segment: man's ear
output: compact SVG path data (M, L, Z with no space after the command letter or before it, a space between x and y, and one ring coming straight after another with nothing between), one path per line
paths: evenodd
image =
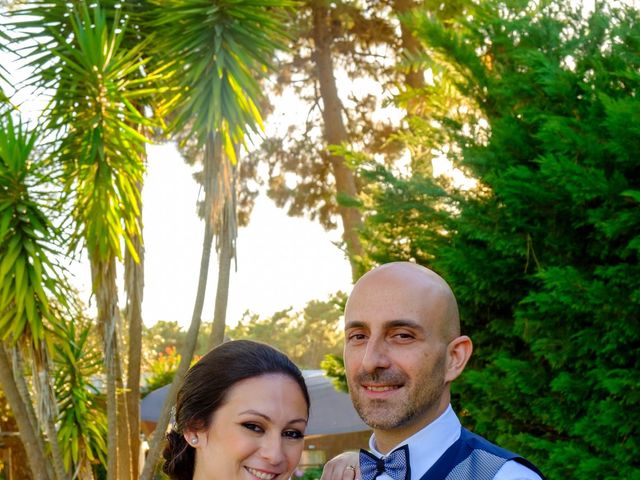
M468 336L464 335L456 338L449 343L447 347L447 359L445 375L445 382L451 382L457 378L463 371L472 353L473 347L471 339Z

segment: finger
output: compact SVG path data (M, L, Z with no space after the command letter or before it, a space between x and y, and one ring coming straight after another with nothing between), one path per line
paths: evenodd
M345 467L343 471L341 479L344 480L355 480L359 477L358 472L357 472L355 467L350 465Z

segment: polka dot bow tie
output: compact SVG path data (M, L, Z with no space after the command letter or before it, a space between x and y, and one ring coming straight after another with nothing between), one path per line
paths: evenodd
M359 458L361 475L362 480L374 480L384 473L395 480L409 480L409 453L408 446L405 445L392 452L383 459L379 458L364 450L360 450Z

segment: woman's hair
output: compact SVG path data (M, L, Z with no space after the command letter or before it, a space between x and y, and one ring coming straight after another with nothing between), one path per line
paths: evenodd
M164 460L163 470L172 480L192 480L195 463L195 450L184 439L183 432L189 430L199 431L208 428L214 412L224 404L228 392L237 382L266 374L283 374L293 379L299 386L309 409L310 399L301 371L285 354L268 345L248 340L237 340L224 343L204 355L187 373L183 384L177 395L175 414L175 422L167 436L168 443L163 452Z

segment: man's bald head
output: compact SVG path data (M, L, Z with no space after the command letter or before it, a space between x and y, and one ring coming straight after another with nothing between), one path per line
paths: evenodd
M428 268L409 262L392 262L380 266L368 272L357 281L346 305L346 312L349 311L350 304L356 301L359 296L389 296L389 301L408 303L417 310L417 314L432 325L442 336L445 343L460 335L460 323L457 302L451 289L444 279Z
M450 385L462 372L472 352L472 344L469 337L460 335L459 315L456 300L449 286L439 275L424 267L408 262L397 262L383 265L367 273L356 282L345 309L345 370L354 406L366 423L374 429L377 445L384 452L431 422L445 411L450 400Z

